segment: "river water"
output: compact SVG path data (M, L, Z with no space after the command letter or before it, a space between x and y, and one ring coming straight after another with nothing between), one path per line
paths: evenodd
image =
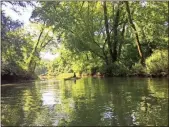
M147 125L153 126L157 125L164 126L168 126L168 80L166 79L133 78L83 78L76 81L51 80L43 81L38 81L27 83L11 84L5 85L1 87L1 124L8 126L128 126L132 125L149 126Z

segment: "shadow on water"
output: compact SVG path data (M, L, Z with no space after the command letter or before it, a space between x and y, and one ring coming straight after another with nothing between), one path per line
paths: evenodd
M57 126L55 125L62 126L104 126L118 126L116 125L124 126L135 125L168 126L168 83L167 79L126 78L106 78L102 79L96 78L84 78L76 81L56 81L52 80L44 81L39 81L31 83L26 83L21 85L7 86L1 87L1 116L2 124L8 126L12 125L15 126L29 126Z

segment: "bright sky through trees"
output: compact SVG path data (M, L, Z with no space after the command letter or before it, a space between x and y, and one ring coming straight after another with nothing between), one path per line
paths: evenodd
M28 5L26 8L23 8L19 6L15 6L17 7L15 9L20 12L18 13L11 9L13 8L11 4L7 4L6 6L2 6L2 7L5 12L6 16L8 16L12 18L14 20L18 20L24 23L24 26L28 26L30 23L29 18L30 18L34 7ZM54 55L49 52L41 52L41 57L44 59L52 60L57 57L60 55L58 54L56 54Z
M10 4L5 5L7 6L2 6L2 7L5 12L6 16L8 16L12 18L14 20L18 20L24 23L24 25L30 24L29 23L29 19L31 15L33 8L32 6L28 6L25 8L21 8L23 7L15 6L17 7L17 11L18 11L22 14L19 14L10 8L12 8L12 5Z

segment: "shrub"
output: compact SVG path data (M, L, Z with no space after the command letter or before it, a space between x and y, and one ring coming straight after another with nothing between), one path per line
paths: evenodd
M100 68L100 72L104 73L111 76L113 75L116 76L123 76L128 74L129 70L123 63L119 62L114 62L116 63L113 63L109 65L103 66L104 67Z
M149 74L158 74L163 72L168 73L168 51L166 50L155 50L153 54L149 57L146 59L146 63L147 71Z
M141 65L141 63L135 63L134 67L133 65L132 68L132 73L141 74L145 74L146 72L146 68Z

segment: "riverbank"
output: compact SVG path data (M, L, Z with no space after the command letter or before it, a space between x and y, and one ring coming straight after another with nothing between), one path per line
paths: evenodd
M165 73L158 74L154 75L153 73L153 75L147 74L143 74L139 73L141 74L138 73L125 75L126 74L122 75L111 75L99 74L101 73L94 74L84 73L80 75L81 74L77 73L77 77L82 77L80 78L88 77L99 78L114 77L136 77L151 78L166 78L168 77L169 79L169 75L168 75ZM73 76L73 73L61 73L63 74L59 74L58 76L49 76L47 75L45 76L46 75L40 76L39 75L39 79L42 80L54 78L61 80L59 79L65 79L69 78Z
M114 77L135 77L150 78L169 78L169 75L165 73L153 74L152 75L148 74L137 73L131 74L129 74L125 75L127 74L115 75L107 75L98 73L94 74L92 74L84 73L80 75L81 74L77 73L77 77L82 77L80 78L88 77L99 78ZM18 76L14 78L11 79L13 80L1 80L1 85L11 83L21 83L32 82L36 80L41 80L56 79L60 80L68 78L73 76L73 73L64 73L60 74L57 76L42 75L38 76L35 78L30 78L26 77L28 78L18 77ZM12 78L7 78L10 79Z
M8 73L8 74L1 75L1 86L2 84L13 83L20 83L29 82L39 79L39 77L37 75L28 73L25 73L21 75L20 73L20 75Z
M12 80L14 81L6 80L1 80L1 86L6 85L4 84L17 83L24 83L33 82L37 79L33 80L21 80L17 79L19 80Z

